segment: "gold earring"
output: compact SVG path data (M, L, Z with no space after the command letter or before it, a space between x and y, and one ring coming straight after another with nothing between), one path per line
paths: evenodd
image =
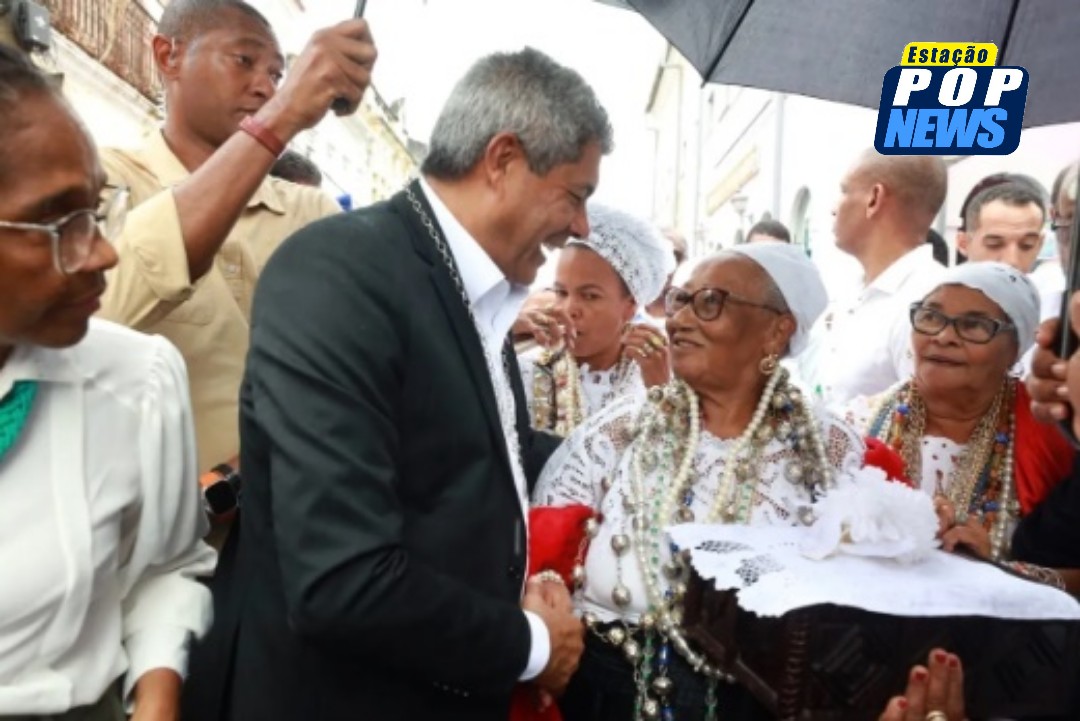
M774 374L779 366L779 357L775 354L769 354L763 358L759 364L759 369L762 374L766 376L770 376Z

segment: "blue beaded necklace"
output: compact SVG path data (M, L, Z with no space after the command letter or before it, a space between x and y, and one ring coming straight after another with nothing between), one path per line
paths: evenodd
M19 438L28 421L38 389L38 383L34 381L19 381L14 383L9 393L0 399L0 462L4 459Z

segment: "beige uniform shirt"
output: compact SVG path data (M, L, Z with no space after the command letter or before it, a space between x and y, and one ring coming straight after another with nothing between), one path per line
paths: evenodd
M101 156L111 184L125 186L131 190L131 208L122 234L112 239L121 260L110 273L100 316L146 333L161 334L179 348L188 366L198 448L199 467L204 471L239 454L238 397L249 341L249 323L252 297L258 275L271 253L289 235L313 221L339 211L335 202L319 190L269 178L259 187L217 255L210 272L191 284L178 212L171 189L190 175L166 144L159 130L147 135L142 147L136 150L105 149Z

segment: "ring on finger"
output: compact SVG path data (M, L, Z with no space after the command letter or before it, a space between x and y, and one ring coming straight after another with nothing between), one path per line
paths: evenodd
M655 335L651 335L648 339L649 344L659 350L663 348L665 344L663 340L659 336Z
M925 721L948 721L948 717L943 711L937 710L932 710L925 716Z

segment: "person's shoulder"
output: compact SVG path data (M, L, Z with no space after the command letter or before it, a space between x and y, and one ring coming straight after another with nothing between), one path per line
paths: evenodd
M336 201L325 192L319 188L291 182L275 177L268 177L267 182L270 188L278 197L287 214L297 222L297 227L301 227L311 222L341 213L341 208Z
M273 254L260 275L260 284L269 284L281 279L290 284L302 273L315 273L323 277L331 275L340 277L361 275L376 283L393 282L414 266L413 260L417 257L410 229L388 200L367 207L322 218L309 223L289 236Z
M186 378L186 371L183 359L178 350L162 336L144 334L106 320L92 318L87 333L81 341L70 349L70 359L83 375L93 380L94 387L117 395L134 398L141 397L147 388L160 382L163 377Z

